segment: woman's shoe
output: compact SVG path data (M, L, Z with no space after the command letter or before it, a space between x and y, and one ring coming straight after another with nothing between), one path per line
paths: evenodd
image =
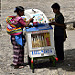
M21 65L14 65L14 69L20 69L25 67Z
M14 65L14 69L18 69L19 67L19 65Z

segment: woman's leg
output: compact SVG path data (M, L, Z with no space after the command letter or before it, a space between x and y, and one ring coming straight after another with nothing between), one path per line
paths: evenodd
M16 37L12 36L11 41L13 45L13 63L14 65L19 67L19 65L20 67L22 63L23 65L24 61L24 48L22 48L19 44L18 46L15 40L15 38Z

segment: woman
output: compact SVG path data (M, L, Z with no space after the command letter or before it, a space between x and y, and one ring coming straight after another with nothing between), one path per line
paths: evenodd
M8 23L7 28L7 33L11 35L11 42L13 46L13 62L14 68L23 68L22 64L24 63L24 41L25 39L23 37L23 28L28 26L31 21L32 23L33 19L32 18L27 21L28 22L24 21L24 18L23 20L21 16L25 15L24 14L24 8L21 6L17 6L14 11L14 12L18 14L15 16L8 16L6 19L7 25Z
M54 3L51 7L52 8L54 13L55 13L55 22L50 23L50 25L55 25L54 28L54 36L55 46L56 54L59 60L64 60L64 43L66 36L65 29L66 27L64 23L64 18L61 12L60 11L60 7L58 3Z

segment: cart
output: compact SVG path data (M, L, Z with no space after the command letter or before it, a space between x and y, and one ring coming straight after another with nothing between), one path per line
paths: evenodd
M47 58L51 59L49 60L52 61L54 67L56 64L56 60L57 60L55 52L54 43L53 33L53 29L51 25L50 27L48 24L49 22L47 18L44 13L37 9L27 9L29 10L25 10L25 17L28 19L34 16L35 16L34 19L35 22L38 22L38 27L27 28L26 31L27 44L28 48L27 46L28 52L28 62L30 66L30 69L31 67L33 74L34 72L34 64L36 59L41 59L45 58L43 59Z

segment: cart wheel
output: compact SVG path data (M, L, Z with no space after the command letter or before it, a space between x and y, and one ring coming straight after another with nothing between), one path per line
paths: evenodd
M31 69L31 59L28 54L28 64L30 67Z

